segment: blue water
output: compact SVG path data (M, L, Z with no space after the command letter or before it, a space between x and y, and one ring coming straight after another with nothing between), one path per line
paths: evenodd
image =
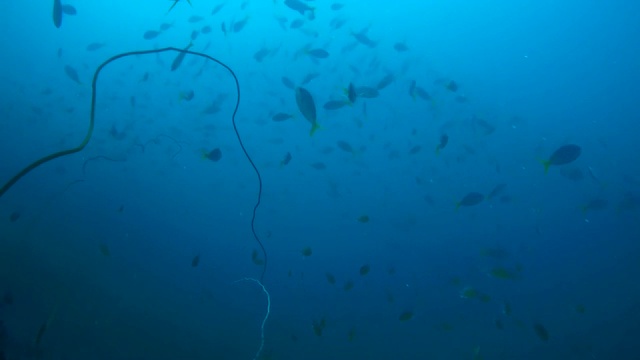
M0 186L31 163L51 153L78 147L88 132L94 71L105 60L123 52L171 47L207 54L228 65L237 74L241 95L233 129L236 86L230 71L210 60L189 53L175 72L170 69L178 51L124 57L107 64L96 82L95 128L85 148L37 166L0 194L0 353L7 359L635 359L640 358L640 171L638 135L640 80L640 5L633 1L460 1L342 2L308 1L315 14L295 12L282 1L229 1L214 15L210 14L220 1L180 1L167 13L173 1L69 1L78 14L63 13L60 28L53 25L51 0L5 2L1 15ZM283 76L312 93L321 130L310 136L311 123L300 112L294 90L283 85ZM329 100L348 102L344 89L374 86L389 73L395 80L371 99L358 95L353 103L332 111L322 107ZM567 143L581 146L580 157L566 165L551 165L546 175L542 162ZM472 191L486 196L472 207L459 202ZM330 56L316 59L304 49L325 49ZM413 84L430 94L427 99L409 91ZM365 34L376 46L359 43L354 34ZM205 156L216 148L222 153L218 162ZM485 197L499 184L507 185L497 196ZM276 113L293 115L285 121L272 121ZM241 150L238 133L256 169ZM349 143L354 152L343 151L337 142ZM149 30L161 31L156 38L144 39ZM442 134L449 142L436 153ZM78 73L75 82L65 68ZM303 84L310 73L318 76ZM263 48L264 59L254 57Z

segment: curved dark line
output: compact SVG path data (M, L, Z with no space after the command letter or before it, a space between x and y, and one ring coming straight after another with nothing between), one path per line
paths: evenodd
M262 188L262 180L260 172L246 149L238 131L235 118L239 108L240 100L240 87L238 78L232 69L222 62L210 56L205 54L184 49L180 49L173 47L168 47L159 49L132 51L115 55L108 59L98 66L94 74L92 82L92 94L90 112L90 121L88 130L82 142L77 146L73 148L56 152L46 156L33 162L16 174L6 183L0 189L0 198L19 180L31 171L43 164L60 157L76 153L84 149L91 139L95 123L95 109L97 93L97 81L100 73L105 66L114 61L124 57L142 55L172 51L189 54L206 58L218 64L227 70L233 76L236 86L237 99L232 116L232 124L241 148L247 159L254 170L258 178L259 186L256 204L253 209L251 223L251 228L254 238L259 245L264 255L264 263L260 281L263 281L267 266L267 253L255 230L255 222L257 210L261 202Z

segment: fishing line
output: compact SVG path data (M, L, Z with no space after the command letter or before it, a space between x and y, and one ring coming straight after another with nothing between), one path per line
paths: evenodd
M224 63L217 59L203 53L196 52L185 49L180 49L172 47L168 47L159 49L123 52L108 59L98 66L94 73L92 84L92 92L89 127L84 139L79 145L73 148L52 153L33 162L17 173L0 188L0 198L19 180L24 176L39 166L57 158L76 153L84 149L92 137L95 123L95 114L97 91L97 81L100 73L105 66L114 61L125 57L173 51L202 57L218 64L227 70L232 76L235 82L237 96L235 105L232 116L232 122L233 128L240 146L245 156L257 175L259 185L256 202L253 209L251 221L251 230L255 240L261 249L264 257L264 261L262 271L260 278L260 283L263 281L267 267L267 252L256 232L255 227L256 212L261 202L263 184L261 174L245 147L238 130L236 123L236 115L239 108L240 100L240 87L238 78L232 69Z

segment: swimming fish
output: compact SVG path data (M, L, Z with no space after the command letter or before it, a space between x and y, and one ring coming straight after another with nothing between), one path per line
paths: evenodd
M209 159L210 160L214 162L216 162L220 160L222 155L221 150L218 148L216 148L207 153L205 151L203 154L203 158Z
M77 71L72 67L68 65L65 65L64 69L65 73L70 79L78 84L81 84Z
M544 166L545 172L546 174L550 166L564 165L572 162L576 160L581 154L581 147L572 143L567 145L563 145L553 152L549 159L541 161Z
M440 151L441 150L445 148L447 146L449 137L448 136L447 134L442 134L440 138L439 144L436 146L436 150L435 151L436 155L439 155Z
M305 17L305 13L309 12L308 18L312 21L315 17L315 10L314 8L299 0L285 0L284 4L291 9L298 12Z
M319 127L316 116L316 109L314 100L311 94L305 89L301 87L297 87L295 91L296 97L296 102L300 111L308 122L312 125L310 132L311 137Z
M465 207L477 205L483 201L485 197L483 194L476 192L471 192L464 196L462 200L456 203L456 210L461 206L465 206Z
M176 57L173 62L171 66L171 71L174 71L179 68L187 53L186 51L188 51L191 46L193 46L194 45L191 41Z

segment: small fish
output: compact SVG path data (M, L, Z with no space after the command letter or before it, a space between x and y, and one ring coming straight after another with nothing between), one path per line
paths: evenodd
M437 154L435 155L439 155L440 151L441 150L445 148L447 146L449 137L448 136L447 134L442 134L440 138L439 143L436 147L435 153Z
M99 249L102 255L106 257L110 257L111 254L110 253L109 247L105 244L104 243L100 243L99 245Z
M295 86L296 87L292 80L291 80L288 78L283 76L281 79L282 82L285 86L286 87L292 90L295 90Z
M63 12L62 9L62 5L60 0L54 0L53 3L53 19L54 25L57 29L61 27L62 17Z
M482 202L485 198L483 194L476 192L471 192L464 196L462 200L456 203L456 211L459 207L463 206L466 207L473 206L477 205Z
M486 199L489 200L498 196L502 194L506 188L508 184L502 183L497 185L492 189L492 191L487 195Z
M293 117L291 114L283 113L278 113L272 116L272 121L277 122L281 122L292 118Z
M338 148L344 151L352 154L355 154L353 147L348 143L344 141L338 141L337 144Z
M312 96L309 91L302 87L298 87L295 91L296 98L296 102L300 111L308 122L312 125L310 132L310 136L313 136L316 130L320 128L317 122L316 115L316 109L314 100Z
M150 40L156 38L160 33L160 31L152 30L148 30L143 34L143 38L147 40Z
M10 222L16 222L19 218L20 220L21 215L18 211L15 211L10 214L9 219Z
M324 109L329 110L336 110L343 107L348 104L344 101L338 100L333 100L326 102L323 106Z
M538 337L539 338L543 341L545 341L545 342L549 340L549 334L545 327L539 323L535 323L533 326L534 331Z
M370 219L368 215L363 215L359 217L358 218L357 220L361 223L367 223L371 220Z
M343 290L345 291L349 291L353 289L355 285L354 281L350 280L348 280L343 286Z
M289 163L292 159L292 156L290 152L287 152L287 153L283 159L280 163L281 166L285 166L289 164Z
M321 59L328 58L330 55L326 50L322 49L313 49L305 52L308 55L313 57L317 59Z
M305 247L301 252L304 257L308 257L312 255L312 251L311 247Z
M317 170L322 170L326 169L326 165L322 162L314 162L316 163L312 163L311 166L312 167Z
M203 34L207 34L211 33L212 29L210 26L206 25L207 26L201 27L203 28L199 31Z
M220 148L216 148L207 153L203 153L203 157L210 160L214 162L218 162L221 158L222 157L222 153Z
M325 275L329 284L334 285L335 285L336 281L336 279L334 275L330 273L327 272Z
M180 0L174 0L174 2L171 6L167 12L168 13L175 7ZM192 6L191 2L189 1L191 0L187 0L188 4Z
M105 43L94 42L94 43L89 44L86 48L87 51L95 51L105 46Z
M581 147L577 145L572 144L568 144L560 147L552 153L549 159L541 161L544 166L545 172L547 173L550 166L564 165L572 162L576 160L581 154Z
M385 88L393 82L395 81L395 76L392 74L388 74L380 80L376 86L376 89L379 90Z
M452 80L451 80L447 83L446 88L446 89L452 92L456 92L458 90L458 86L456 82Z
M187 102L192 100L193 99L195 95L194 90L190 90L188 91L179 93L179 101L185 100Z
M297 19L293 21L292 21L289 26L292 29L298 29L302 27L304 25L305 21L302 19Z
M376 88L365 86L360 86L362 87L357 87L355 90L357 94L357 96L364 98L375 98L379 96L379 92Z
M398 318L400 321L405 322L413 318L413 312L411 311L406 311L402 313L401 313Z
M408 46L404 43L400 42L398 42L394 44L394 49L398 52L405 52L409 50Z
M232 27L232 31L235 33L237 33L241 31L246 25L249 19L249 16L246 16L245 18L239 21L234 23Z
M264 262L263 260L259 258L259 253L258 251L254 249L252 253L252 262L257 265L260 266L264 264Z
M224 7L225 3L224 2L220 4L219 4L212 10L211 15L215 15L217 13Z
M61 9L64 14L74 16L72 15L77 15L77 11L74 6L67 4L63 5L62 5Z
M197 267L199 265L200 257L201 256L197 255L192 259L191 266L193 267Z
M183 61L189 49L193 44L191 41L176 57L172 63L171 67L171 71L174 71L178 69Z
M197 15L192 15L186 20L190 23L196 23L201 21L204 20L204 17Z
M308 18L312 21L315 17L315 12L314 8L311 7L305 3L299 0L285 0L284 4L291 9L298 12L305 17L305 13L309 12Z
M78 84L81 84L77 71L72 67L68 65L65 65L64 69L65 73L70 79Z
M367 275L370 271L370 265L366 264L362 266L361 266L359 270L360 275L363 276Z
M419 145L415 145L409 150L409 154L413 155L416 154L421 151L421 146Z

